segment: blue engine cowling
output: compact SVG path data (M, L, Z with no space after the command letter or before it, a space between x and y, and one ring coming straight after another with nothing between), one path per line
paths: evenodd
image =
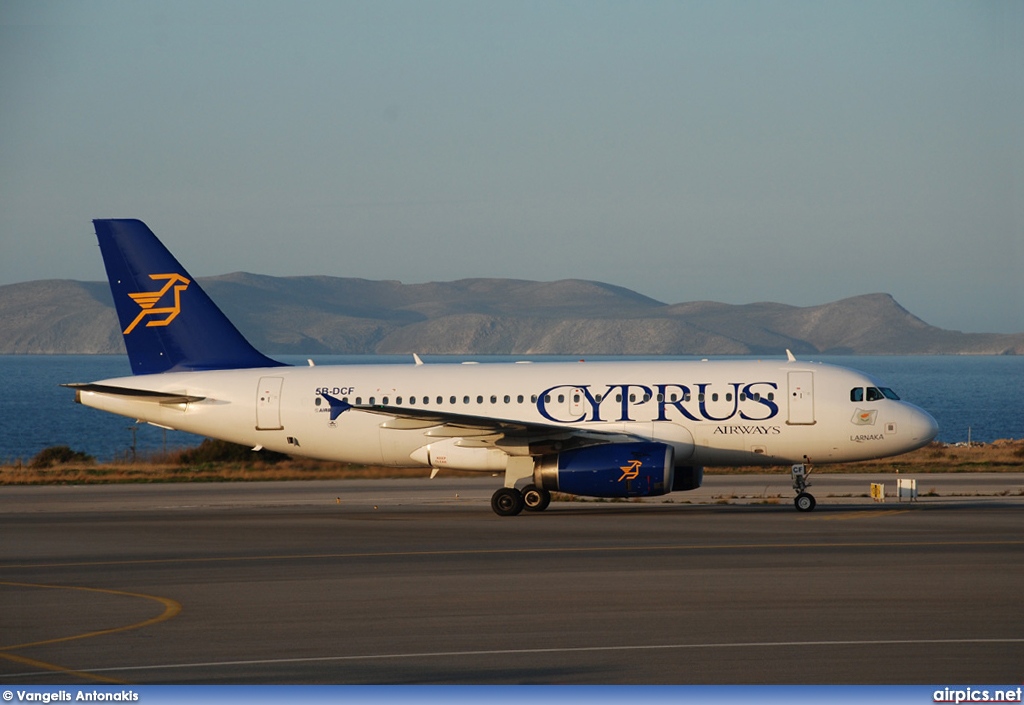
M671 492L674 482L674 451L670 445L651 442L634 442L591 446L542 457L537 464L534 475L535 484L549 490L585 496L612 498L655 496Z

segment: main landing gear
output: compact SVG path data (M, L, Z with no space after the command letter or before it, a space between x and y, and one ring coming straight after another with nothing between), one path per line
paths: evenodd
M547 508L551 500L551 493L547 490L530 483L521 491L513 487L502 487L492 495L491 504L493 511L500 516L515 516L524 510L534 512L540 512Z
M525 454L509 456L505 472L504 486L492 494L491 504L493 511L500 516L516 516L524 510L532 512L540 512L547 508L551 500L551 495L549 491L533 483L535 462L532 456ZM522 490L516 489L515 485L524 481L528 482Z
M797 464L792 466L791 474L793 481L793 488L797 493L794 503L797 510L803 512L808 512L813 510L816 505L816 499L805 490L810 484L807 480L809 473L805 464Z

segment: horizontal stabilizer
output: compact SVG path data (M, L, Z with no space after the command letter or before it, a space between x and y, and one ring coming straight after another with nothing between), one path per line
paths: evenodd
M125 397L141 401L149 401L162 404L181 404L203 401L207 397L183 394L134 389L107 385L88 383L73 383L60 385L76 390L76 401L78 392L86 392Z

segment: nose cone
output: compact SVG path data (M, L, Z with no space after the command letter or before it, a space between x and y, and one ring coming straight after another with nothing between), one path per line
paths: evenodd
M924 446L931 442L938 434L939 428L937 421L926 411L918 407L908 404L908 420L904 423L909 431L908 439L913 445L906 450L913 450Z

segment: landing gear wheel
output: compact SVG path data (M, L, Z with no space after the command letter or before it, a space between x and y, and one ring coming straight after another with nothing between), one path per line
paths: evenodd
M810 486L807 478L810 473L806 464L796 464L792 466L791 473L793 484L793 488L797 494L794 501L795 506L798 511L805 512L811 511L815 508L816 502L813 496L805 490ZM805 461L810 461L805 455Z
M551 495L549 491L531 484L523 488L522 495L525 510L533 512L539 512L544 510L549 506L551 499Z
M798 494L794 501L797 510L803 512L808 512L813 510L816 506L816 502L814 498L810 493L803 492Z
M492 495L491 504L493 511L500 516L514 516L519 514L524 508L524 502L522 494L514 488L503 487L499 489Z

